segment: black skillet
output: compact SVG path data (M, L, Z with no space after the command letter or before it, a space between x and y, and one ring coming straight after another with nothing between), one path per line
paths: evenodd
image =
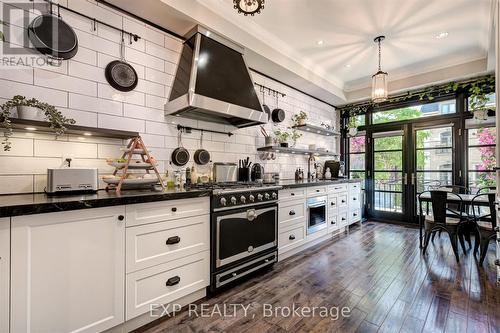
M58 15L54 15L53 13L40 15L36 17L31 22L28 27L28 36L34 47L41 53L48 57L48 63L55 66L60 66L63 60L68 60L75 56L78 50L78 39L75 32L67 23L63 21L59 14L59 5L58 8Z
M188 150L183 147L182 148L182 143L181 139L182 131L179 131L178 137L179 147L175 149L172 153L171 157L171 161L174 165L179 166L183 166L187 164L190 158L190 154L189 154Z
M210 154L207 150L203 149L203 131L201 132L200 143L200 149L196 150L194 155L194 159L195 163L201 165L205 165L210 162Z
M124 53L125 51L125 45L124 40L122 35L120 46L120 60L116 60L109 63L106 67L105 71L105 75L106 79L111 86L116 89L120 91L125 92L132 91L137 86L138 82L138 77L137 73L133 67L125 61Z

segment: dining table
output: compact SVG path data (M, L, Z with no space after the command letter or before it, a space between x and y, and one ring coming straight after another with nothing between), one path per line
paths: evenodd
M450 192L447 196L447 203L452 204L458 204L462 203L465 208L471 205L473 200L477 195L475 194L464 194L452 193ZM489 206L489 202L488 197L484 195L479 197L474 200L474 204L477 206L481 206L485 207ZM431 203L431 192L425 192L418 197L421 203ZM419 219L419 234L420 248L424 247L423 246L423 219L421 216ZM487 194L486 192L482 194Z

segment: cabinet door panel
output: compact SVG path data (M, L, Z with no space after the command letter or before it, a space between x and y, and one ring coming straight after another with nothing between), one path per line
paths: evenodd
M59 333L72 332L87 333L103 331L124 322L124 291L125 269L124 265L125 243L125 221L121 221L117 216L125 214L124 207L114 207L16 217L12 218L12 288L11 327L13 332Z
M10 300L9 296L10 271L9 273L10 266L9 262L10 256L10 218L0 218L0 332L9 332L9 306Z

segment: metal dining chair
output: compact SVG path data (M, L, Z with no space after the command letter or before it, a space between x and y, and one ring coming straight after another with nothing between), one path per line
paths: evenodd
M432 190L424 192L419 195L420 206L419 204L420 218L424 218L424 237L423 254L425 254L431 237L436 231L445 231L449 236L454 254L457 261L459 263L458 248L458 243L459 237L463 252L465 252L465 247L463 239L460 233L462 225L464 220L462 206L463 208L463 199L457 194L452 192ZM432 210L432 215L424 215L423 212L421 196L426 193L430 193ZM448 196L456 196L456 200L458 201L459 209L457 212L447 209Z
M471 202L473 214L473 219L478 233L476 237L475 244L474 253L477 253L480 245L480 264L482 266L488 250L489 243L492 239L496 240L497 217L495 207L495 201L496 193L492 192L475 195ZM481 205L477 202L482 198L487 198L488 206Z
M496 186L488 186L490 187L485 187L479 188L476 194L478 195L480 194L492 192L496 192Z

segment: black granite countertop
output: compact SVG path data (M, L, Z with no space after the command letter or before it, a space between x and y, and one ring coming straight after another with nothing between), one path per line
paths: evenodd
M338 178L340 179L324 180L305 180L301 181L291 180L282 180L277 184L283 187L283 189L292 188L307 187L320 186L337 184L344 183L351 183L360 182L360 179L348 179Z
M54 196L48 196L42 193L32 194L6 195L0 195L0 217L5 217L36 214L62 211L84 209L150 202L201 197L210 196L211 190L170 190L154 192L138 190L122 191L120 195L113 191L107 192L102 190L94 194Z

